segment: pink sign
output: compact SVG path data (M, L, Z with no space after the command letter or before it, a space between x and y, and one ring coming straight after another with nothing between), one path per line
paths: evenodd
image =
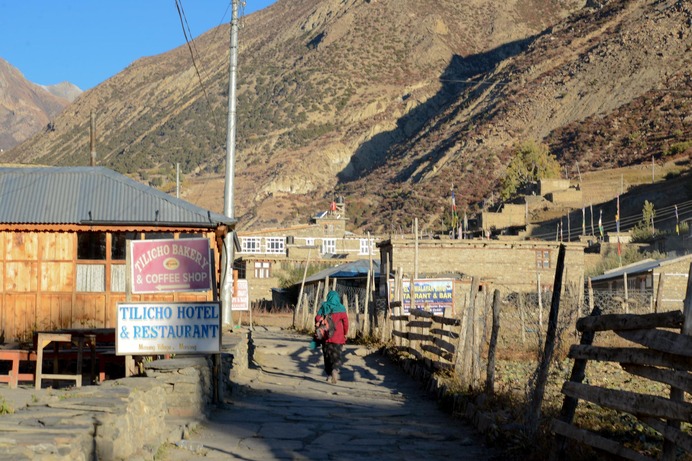
M131 240L131 259L132 293L148 293L194 291L207 291L211 289L212 284L209 244L209 239L183 239L179 240Z

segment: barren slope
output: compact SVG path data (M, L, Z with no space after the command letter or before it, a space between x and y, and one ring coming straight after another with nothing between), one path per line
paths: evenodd
M416 135L422 125L458 96L448 79L469 78L494 67L501 58L519 53L532 37L571 12L582 2L542 0L521 1L435 0L424 9L417 0L279 0L275 5L243 18L240 32L237 179L237 214L243 226L301 221L330 197L337 183L357 178L381 164L390 145ZM6 154L2 160L72 165L88 163L89 113L96 111L99 163L148 181L158 175L171 178L175 162L179 162L187 179L183 187L187 199L218 211L222 208L221 187L211 185L223 174L228 64L228 25L210 31L195 42L201 86L186 46L159 56L139 60L120 73L83 95L55 121L56 131L42 134Z

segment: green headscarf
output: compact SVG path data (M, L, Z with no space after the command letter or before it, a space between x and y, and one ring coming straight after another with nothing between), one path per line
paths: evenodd
M327 296L327 300L321 304L321 306L318 312L318 315L326 315L332 313L343 312L347 312L345 307L341 304L338 292L334 291L330 291Z

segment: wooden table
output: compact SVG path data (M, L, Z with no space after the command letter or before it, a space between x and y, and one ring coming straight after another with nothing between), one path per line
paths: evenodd
M36 382L36 388L40 388L42 379L74 380L77 387L81 387L84 353L89 351L91 362L90 378L92 383L105 381L105 362L113 360L109 357L114 356L115 346L115 328L80 329L72 328L35 333L34 340L37 353ZM58 363L60 359L69 359L76 360L76 374L58 373ZM53 357L53 373L47 374L42 371L44 356ZM76 350L60 350L59 343L67 343L70 347L75 344ZM53 343L53 351L44 350L49 343ZM98 378L96 372L96 363L98 359L99 365Z

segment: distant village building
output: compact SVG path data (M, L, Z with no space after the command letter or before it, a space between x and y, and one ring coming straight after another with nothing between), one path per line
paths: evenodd
M601 301L604 308L621 310L625 308L632 309L637 313L662 312L673 310L682 310L688 284L690 266L692 262L692 254L657 260L649 259L611 270L601 275L591 278L592 289L595 293L594 298Z
M331 203L328 211L321 212L311 218L308 224L282 228L237 233L241 248L236 254L234 268L239 271L239 278L248 280L251 301L268 301L272 299L272 289L279 287L281 276L297 268L304 268L308 263L312 266L331 267L360 259L377 258L375 245L380 239L374 236L358 235L346 230L345 206L342 198Z
M400 268L409 277L413 274L415 260L417 260L419 278L433 278L442 275L456 274L468 277L479 277L504 292L535 292L540 282L541 289L548 290L552 289L560 242L531 240L506 239L476 239L466 240L438 239L427 239L419 240L416 247L415 239L393 237L379 243L381 274L387 274ZM583 286L584 263L584 243L562 243L566 246L564 284L570 283L577 287ZM387 285L380 281L380 287Z
M126 257L128 242L132 240L203 238L209 239L218 274L221 240L235 225L229 218L201 208L144 185L103 167L90 167L52 168L0 168L0 329L8 339L29 338L33 331L60 328L115 328L117 303L126 301ZM209 291L131 295L130 301L162 301L179 302L212 300L213 293Z

